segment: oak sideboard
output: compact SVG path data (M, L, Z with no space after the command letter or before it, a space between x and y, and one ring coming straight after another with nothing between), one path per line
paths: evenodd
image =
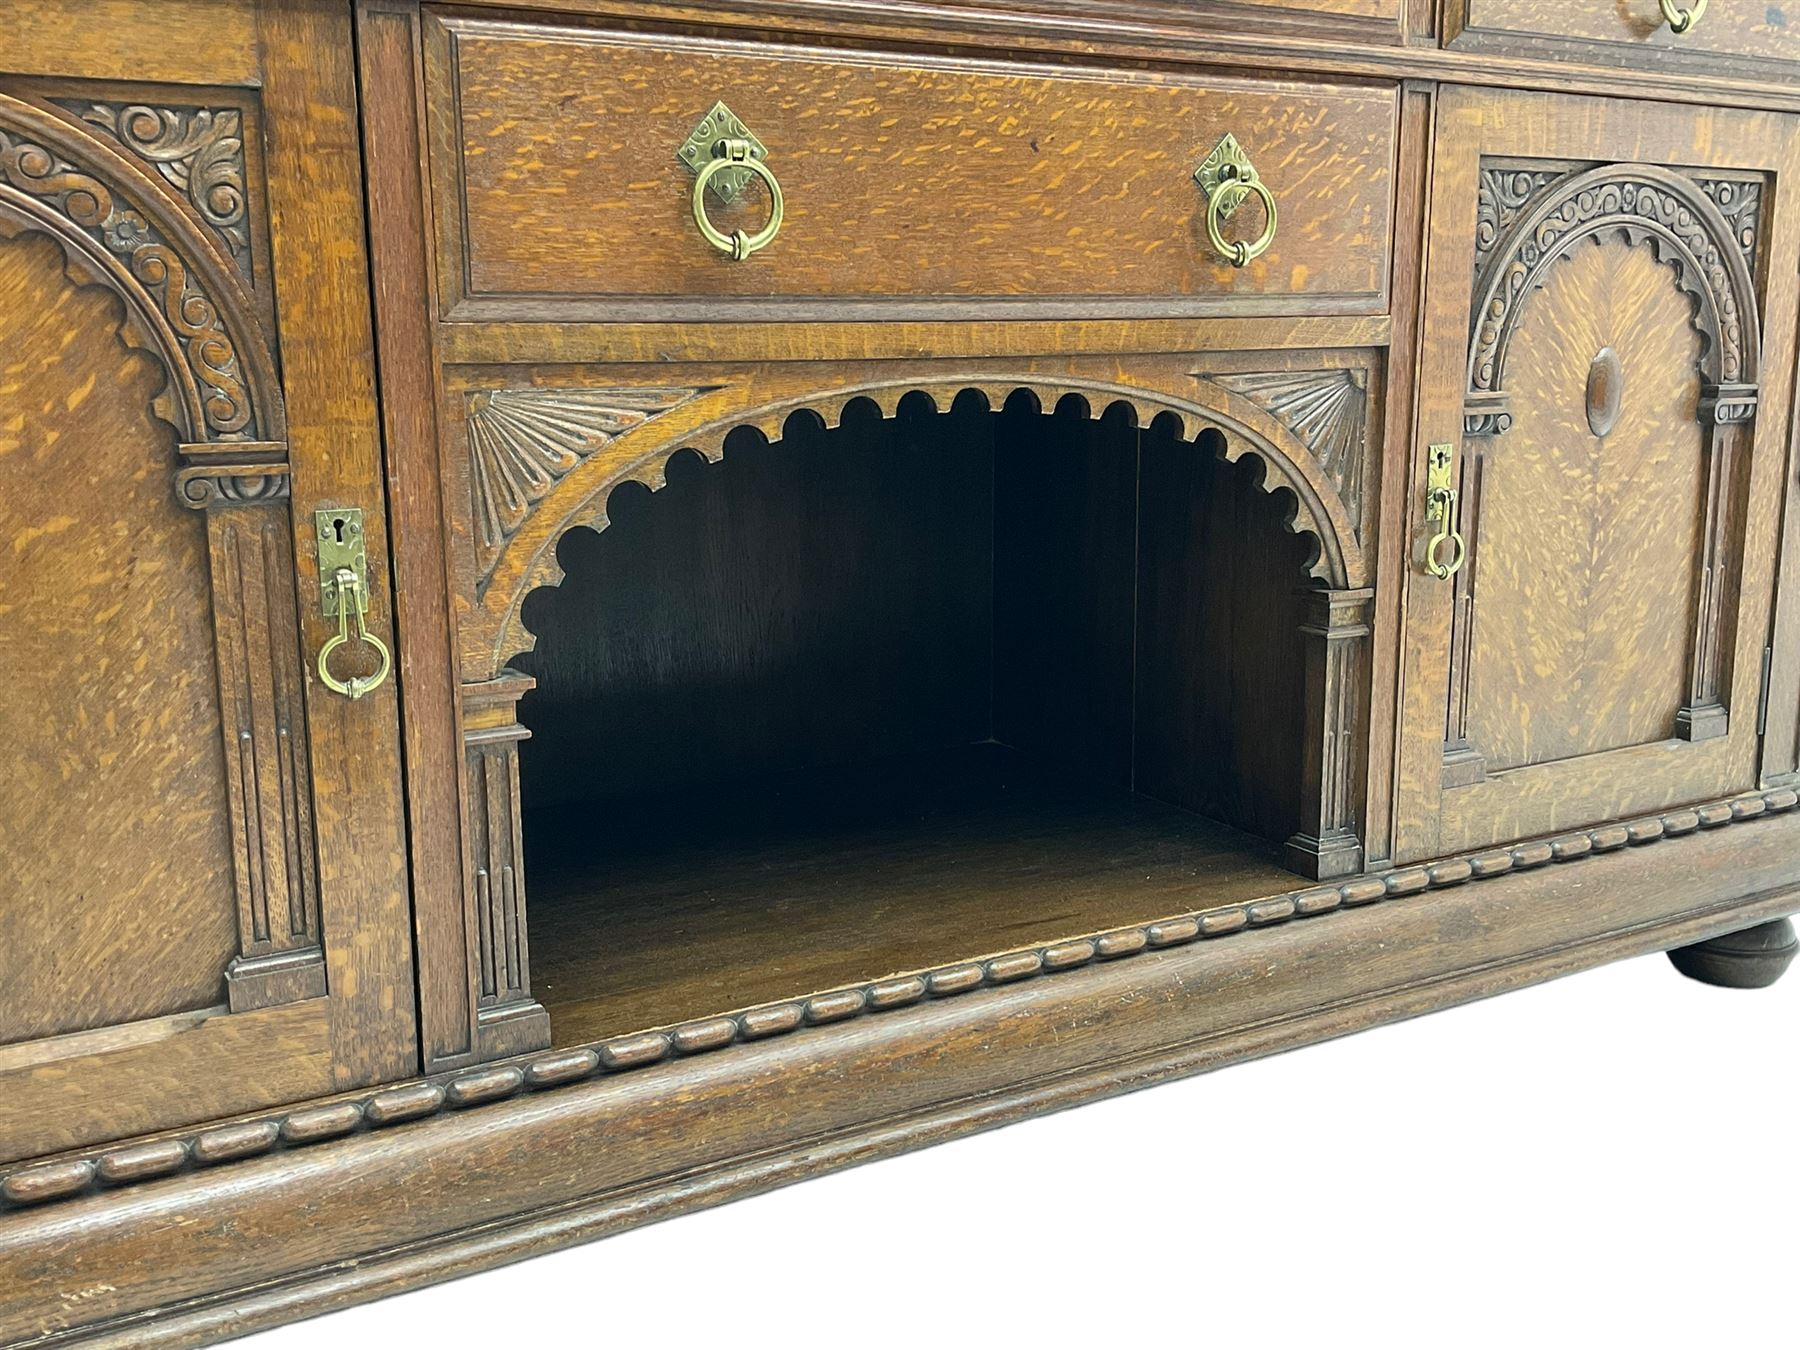
M1800 519L1794 390L1800 309L1800 17L1778 0L537 0L3 0L0 49L0 1345L195 1346L1052 1109L1657 950L1712 984L1767 985L1793 958L1800 897Z

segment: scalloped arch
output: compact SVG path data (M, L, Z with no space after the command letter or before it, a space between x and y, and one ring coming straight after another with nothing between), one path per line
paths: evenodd
M793 397L756 408L729 412L691 429L654 442L598 482L575 483L545 499L531 541L532 553L508 584L490 587L468 619L479 625L479 647L486 655L486 670L464 672L469 679L492 677L515 655L533 649L536 639L521 620L524 598L537 589L560 584L564 574L554 555L558 541L572 528L605 529L607 496L621 484L633 480L655 491L665 485L667 462L682 451L696 451L711 463L723 458L726 436L741 428L753 428L772 442L780 439L785 421L796 412L811 412L828 427L839 425L846 407L857 400L873 403L884 417L894 417L903 397L922 393L942 412L966 391L977 393L995 410L1016 392L1029 394L1046 410L1070 396L1081 399L1090 419L1116 404L1126 405L1140 427L1166 414L1179 420L1183 439L1194 442L1209 428L1222 434L1221 456L1231 463L1249 455L1264 467L1258 485L1269 494L1285 492L1292 501L1285 528L1315 543L1309 573L1333 589L1368 585L1367 565L1354 525L1333 481L1290 430L1248 398L1201 379L1201 398L1187 399L1122 384L1070 378L1046 379L967 374L957 376L867 383Z
M1554 266L1584 240L1599 242L1612 233L1622 233L1632 244L1648 243L1694 303L1693 325L1702 338L1702 369L1714 384L1754 384L1760 363L1760 327L1754 283L1732 227L1698 183L1659 166L1625 164L1604 166L1557 181L1518 219L1498 255L1474 313L1466 386L1472 395L1502 393L1507 353L1526 298L1542 285Z
M285 440L285 411L273 356L255 317L255 306L214 239L157 180L105 143L36 105L0 93L0 210L22 226L58 241L86 284L105 284L126 302L135 333L159 355L169 380L169 391L155 402L157 415L174 426L183 443Z

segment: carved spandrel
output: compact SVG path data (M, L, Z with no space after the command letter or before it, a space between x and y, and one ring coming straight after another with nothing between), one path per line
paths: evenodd
M1211 375L1210 379L1253 400L1287 426L1307 447L1334 482L1353 525L1360 529L1367 453L1367 390L1362 372L1344 369L1316 371L1268 372Z
M467 396L467 431L478 585L485 585L502 551L540 501L577 465L618 437L685 403L701 391L691 388L619 388L589 389L502 389L473 392Z
M73 122L30 103L0 93L0 204L90 261L132 309L168 366L172 398L160 409L185 441L278 439L285 434L282 402L272 356L255 316L255 307L219 236L174 205L158 171L97 126Z
M249 219L243 115L237 108L174 104L98 102L81 99L57 99L57 103L90 124L103 129L156 170L188 202L199 217L216 232L245 276L249 276Z
M1714 204L1728 224L1747 265L1754 269L1760 239L1763 190L1761 180L1754 178L1697 178L1700 188Z

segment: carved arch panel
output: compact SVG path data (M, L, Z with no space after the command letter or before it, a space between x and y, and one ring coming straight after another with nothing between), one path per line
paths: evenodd
M733 433L751 427L767 442L783 441L798 417L836 428L851 410L862 417L895 418L903 401L941 413L971 399L993 411L1026 395L1041 411L1078 409L1084 419L1111 415L1139 428L1161 419L1198 453L1255 463L1254 486L1280 503L1281 527L1304 539L1311 581L1296 633L1305 706L1296 710L1298 829L1285 843L1289 865L1311 876L1341 876L1361 870L1363 858L1359 831L1371 592L1360 534L1368 391L1361 369L1238 374L1182 369L1188 388L1179 396L1102 378L929 371L758 400L754 386L713 380L711 369L688 381L617 382L613 371L567 386L492 386L488 372L469 371L447 391L448 471L458 502L469 503L461 563L471 603L463 614L463 827L467 855L471 988L483 1037L511 1038L546 1016L531 988L518 746L530 733L517 719L518 702L534 683L507 662L536 643L521 614L528 594L564 580L556 545L570 530L607 528L609 495L626 482L661 490L670 460L689 451L715 464ZM740 453L756 454L754 437Z
M46 237L61 249L70 286L103 289L118 300L117 339L156 358L163 378L150 410L174 431L163 499L200 514L195 533L213 655L223 813L231 864L230 903L236 914L237 948L225 971L223 997L233 1011L248 1011L326 993L292 526L285 413L274 353L232 241L248 234L253 205L229 125L172 112L159 139L144 122L155 110L133 106L119 110L111 125L0 91L0 235ZM175 643L160 658L180 660L187 649ZM173 683L193 676L184 669L169 672ZM78 101L89 112L109 105Z
M1764 184L1756 174L1688 175L1662 166L1633 163L1591 165L1499 158L1483 161L1479 173L1473 306L1469 326L1460 483L1469 561L1456 579L1443 783L1448 789L1483 781L1493 772L1670 738L1704 740L1724 736L1743 532L1744 451L1757 404L1761 332L1755 276ZM1557 702L1519 673L1556 670L1570 727L1556 727ZM1687 616L1679 631L1666 620L1670 611ZM1564 610L1590 615L1564 627Z
M974 391L995 409L1021 389L1047 408L1072 395L1093 418L1122 403L1141 426L1162 415L1177 418L1185 441L1212 427L1223 433L1223 456L1232 463L1248 455L1263 466L1262 488L1292 503L1286 528L1315 542L1310 574L1328 588L1366 587L1371 577L1358 532L1360 476L1347 492L1347 454L1334 463L1294 429L1292 405L1273 404L1270 393L1235 376L1196 375L1190 397L1097 379L1010 377L971 372L851 385L746 407L746 391L723 385L473 389L461 396L458 466L471 509L469 570L473 594L461 635L465 678L490 678L534 642L519 613L529 591L561 580L554 545L572 527L605 528L605 498L618 484L632 480L659 489L668 459L685 448L719 460L727 435L744 426L777 440L788 417L805 412L835 426L848 403L867 399L890 418L903 397L918 392L943 409L965 391ZM1344 377L1328 371L1334 390Z

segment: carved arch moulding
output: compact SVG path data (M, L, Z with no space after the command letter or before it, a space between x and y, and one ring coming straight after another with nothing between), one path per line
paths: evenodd
M237 1012L322 995L325 989L308 754L284 405L271 349L222 235L185 199L194 179L157 173L151 159L136 163L110 130L71 121L44 107L0 91L0 239L28 233L46 236L61 248L70 283L109 290L122 305L113 337L158 359L168 380L151 411L176 432L171 489L178 504L203 514L240 949L225 972L227 1002ZM215 191L209 201L221 212L232 204Z
M1182 439L1194 442L1209 428L1222 434L1222 457L1234 462L1248 455L1261 465L1260 487L1288 501L1287 529L1314 542L1311 576L1330 590L1355 590L1369 585L1368 565L1358 537L1355 510L1341 491L1340 476L1321 462L1307 440L1262 401L1205 378L1188 397L1097 379L974 371L859 384L747 407L749 391L739 386L484 389L465 392L462 414L475 540L475 603L463 620L464 680L490 680L536 641L520 617L526 595L563 580L555 546L573 528L605 529L608 494L627 480L660 490L670 458L687 450L717 462L732 431L749 427L776 442L790 416L807 413L834 427L851 404L864 401L893 418L903 397L920 394L944 411L967 392L996 410L1021 391L1046 411L1073 397L1092 419L1121 404L1142 428L1163 416L1176 419Z
M101 129L90 133L37 105L0 92L0 212L12 228L41 232L62 245L75 279L111 289L126 304L126 340L159 356L170 382L154 408L180 438L177 490L185 504L202 508L215 499L242 500L286 496L286 419L273 355L222 236L198 222L172 181L131 160Z
M1617 237L1653 249L1694 304L1693 325L1702 342L1701 363L1705 385L1699 409L1702 420L1718 425L1747 421L1755 415L1760 359L1760 319L1753 275L1761 194L1758 182L1693 178L1657 165L1615 164L1568 172L1512 166L1483 169L1478 190L1476 295L1472 316L1463 430L1472 436L1501 435L1512 424L1505 387L1506 356L1527 300L1578 245Z

